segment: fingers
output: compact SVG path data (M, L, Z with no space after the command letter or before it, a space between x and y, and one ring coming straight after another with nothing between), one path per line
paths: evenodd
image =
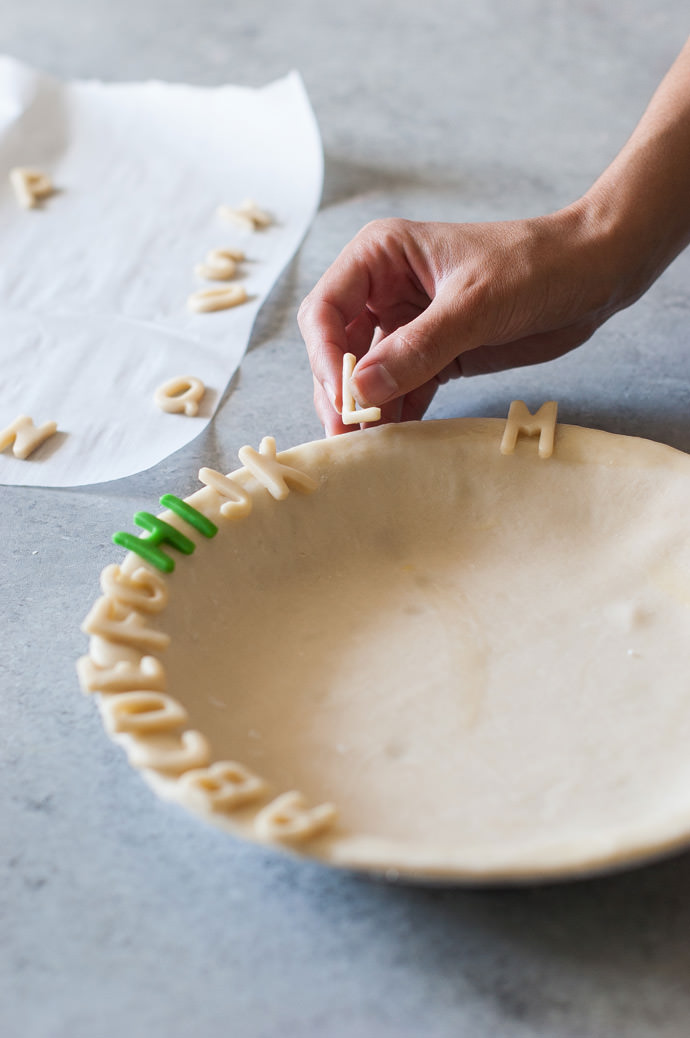
M369 427L375 423L368 423L364 426L354 425L346 425L342 422L340 414L340 405L335 405L320 382L314 377L314 403L317 414L322 423L327 437L336 436L363 427ZM404 399L400 398L389 403L381 408L381 424L389 422L399 422L403 420Z
M334 262L303 302L298 313L298 323L305 342L314 376L324 387L327 397L337 405L340 400L340 376L343 354L354 351L359 357L368 347L373 329L373 320L366 308L370 290L369 271L351 242ZM351 349L351 339L355 348Z
M327 435L335 435L353 428L344 426L340 419L343 404L342 397L342 370L344 353L349 352L360 358L367 351L375 334L374 318L369 311L365 310L346 327L346 345L343 351L328 344L322 344L316 351L316 363L313 367L314 385L314 403Z
M410 394L436 379L437 383L461 372L456 363L459 354L480 344L482 340L478 322L472 321L469 308L462 307L449 291L441 291L424 311L407 325L394 331L372 347L356 366L353 379L356 396L366 405L381 405L393 399ZM430 401L426 391L417 399Z
M381 220L367 225L344 249L303 302L298 315L298 322L306 345L313 374L325 392L315 394L320 417L331 428L331 409L341 410L341 379L343 354L350 352L362 359L381 335L381 328L391 332L416 317L429 301L424 289L411 267L405 245L410 225L405 221ZM390 394L381 420L399 420L402 404L394 404L395 394Z
M339 410L334 402L328 395L326 390L320 381L314 376L314 401L315 409L327 436L336 436L352 430L353 426L345 426L341 421Z
M337 435L354 427L343 425L340 416L342 405L341 381L343 356L347 351L364 360L368 374L362 384L355 378L354 387L357 400L364 405L374 401L382 410L381 422L416 420L424 414L440 382L459 373L453 359L458 337L449 326L448 308L439 306L423 309L418 289L413 285L413 299L394 300L385 313L374 314L367 305L374 285L371 280L382 272L374 269L363 242L358 251L355 240L338 258L303 303L297 320L306 343L315 382L314 399L317 412L328 435ZM385 366L376 366L376 360L380 353L394 355L394 370L404 373L404 378L389 377ZM386 337L381 330L382 322L395 329Z
M486 224L446 224L385 220L367 225L338 257L303 304L298 318L316 381L315 398L322 421L331 434L346 431L340 419L342 358L347 351L359 358L351 383L359 405L382 407L382 421L419 420L428 407L439 384L454 376L486 373L551 360L582 344L615 309L608 289L602 287L602 268L569 208L539 219Z

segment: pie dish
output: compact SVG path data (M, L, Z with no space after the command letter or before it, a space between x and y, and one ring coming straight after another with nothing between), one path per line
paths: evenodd
M78 666L83 689L96 693L107 730L157 792L233 833L343 867L423 880L506 882L567 878L649 860L690 843L690 457L663 444L558 424L551 457L531 437L517 436L512 452L502 454L507 428L505 419L460 419L375 427L275 453L273 440L239 452L245 467L227 477L202 468L203 488L184 500L164 496L165 513L136 520L146 535L116 535L117 543L137 548L102 574L103 593L84 623L91 647ZM161 533L164 525L184 536L176 546Z

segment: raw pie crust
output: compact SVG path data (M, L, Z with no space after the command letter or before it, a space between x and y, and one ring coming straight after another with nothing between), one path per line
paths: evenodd
M537 440L515 433L504 419L460 419L378 427L300 446L277 455L277 463L312 478L300 484L287 476L279 500L252 471L258 453L243 447L246 467L227 477L202 469L205 487L185 500L219 527L217 537L202 537L172 511L162 517L195 541L193 556L174 555L175 571L165 576L131 553L102 578L105 593L86 621L92 648L79 664L82 686L98 692L106 726L157 791L236 834L279 845L339 866L417 877L489 882L564 877L652 858L690 841L690 458L666 445L558 424L551 456L539 456Z

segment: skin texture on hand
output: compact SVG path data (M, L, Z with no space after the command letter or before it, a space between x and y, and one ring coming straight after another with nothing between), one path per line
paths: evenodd
M342 356L349 351L358 358L353 381L358 404L382 407L382 422L421 419L439 385L453 377L475 375L551 360L584 343L609 316L638 298L690 239L690 41L660 86L630 141L586 195L566 209L534 219L478 224L426 223L392 219L372 221L346 246L302 304L298 318L314 374L315 406L328 435L349 431L340 421Z
M382 405L382 421L421 419L439 385L452 377L489 372L555 358L584 342L609 315L612 292L606 281L606 270L596 270L597 251L590 248L579 213L575 209L539 219L491 224L452 224L383 220L368 224L343 251L302 305L299 317L315 380L315 404L328 433L344 431L337 414L341 406L339 381L343 354L350 351L359 358L353 382L359 403Z

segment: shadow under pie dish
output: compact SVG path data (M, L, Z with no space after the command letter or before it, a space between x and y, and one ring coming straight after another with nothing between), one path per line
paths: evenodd
M244 467L227 476L202 468L203 488L184 500L164 496L165 513L138 521L146 533L118 537L137 549L102 573L102 593L83 625L91 644L78 669L84 691L96 692L106 728L155 790L233 833L343 867L422 879L497 882L566 878L648 860L690 843L690 457L665 445L559 424L551 456L541 456L536 440L521 435L509 453L502 453L507 425L504 419L460 419L377 427L275 453L273 440L239 451ZM183 537L171 544L166 529Z

